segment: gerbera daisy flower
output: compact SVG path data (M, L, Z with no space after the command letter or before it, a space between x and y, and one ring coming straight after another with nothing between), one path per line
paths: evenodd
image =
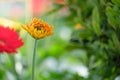
M33 18L33 19L30 23L30 24L29 26L27 21L25 27L23 24L22 26L32 37L36 39L40 39L51 35L53 34L52 29L53 31L53 27L42 20L36 19L38 18Z
M17 48L21 47L23 44L23 42L21 38L20 39L18 33L14 31L15 30L8 28L10 27L5 27L0 25L0 53L5 52L9 53L7 54L12 54L16 52L17 52Z

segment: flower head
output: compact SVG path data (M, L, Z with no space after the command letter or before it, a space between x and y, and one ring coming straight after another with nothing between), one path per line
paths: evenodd
M5 52L9 53L7 54L11 54L15 53L17 48L21 47L23 44L23 42L21 38L20 40L18 33L14 31L14 30L7 27L5 29L5 27L0 25L0 53Z
M34 19L30 22L30 24L29 26L27 21L25 27L23 24L22 26L32 37L36 39L40 39L51 35L54 33L52 31L53 29L54 28L45 22L36 18L32 18Z

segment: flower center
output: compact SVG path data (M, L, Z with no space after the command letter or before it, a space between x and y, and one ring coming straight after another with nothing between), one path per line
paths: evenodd
M0 41L0 45L5 45L5 41L1 40Z
M35 26L35 29L39 30L43 30L43 28L39 26Z

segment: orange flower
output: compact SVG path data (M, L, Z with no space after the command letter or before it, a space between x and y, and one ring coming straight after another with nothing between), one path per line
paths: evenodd
M30 22L30 24L29 26L27 21L25 27L23 24L22 26L32 37L36 39L40 39L51 35L54 33L52 31L53 29L54 28L45 22L36 18L32 18L34 19Z

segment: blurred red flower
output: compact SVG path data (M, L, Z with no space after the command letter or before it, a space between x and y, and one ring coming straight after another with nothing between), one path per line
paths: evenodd
M23 42L21 38L20 39L18 33L14 31L14 30L7 27L1 26L0 24L0 53L5 52L9 53L7 54L12 54L18 51L15 50L23 45Z

